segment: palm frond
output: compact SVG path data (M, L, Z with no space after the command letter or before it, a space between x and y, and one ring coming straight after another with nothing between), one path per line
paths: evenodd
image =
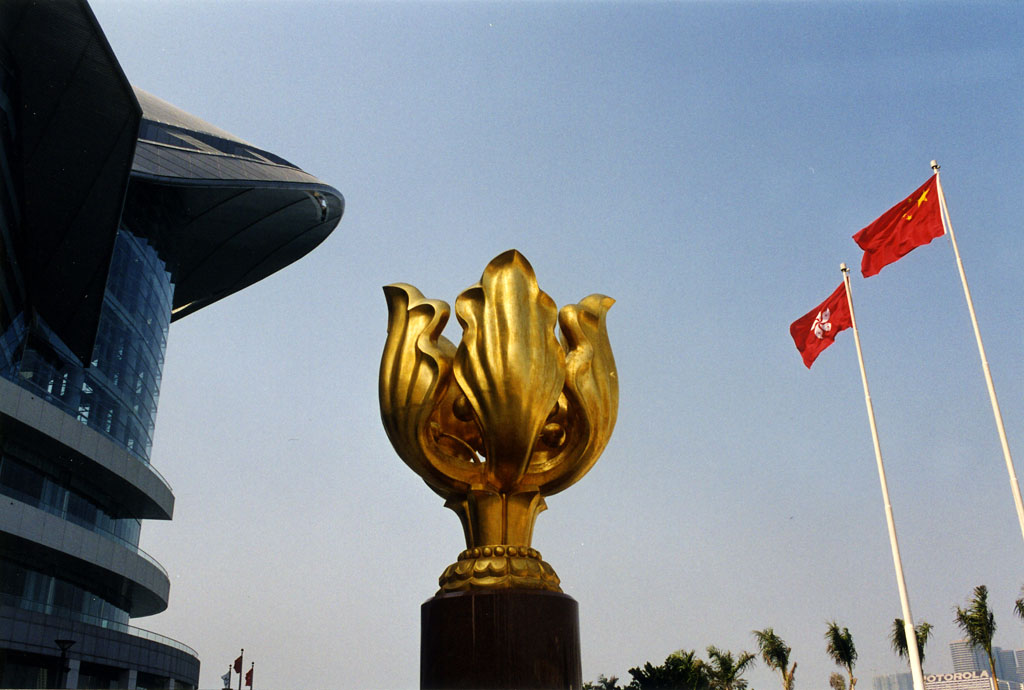
M851 675L853 667L857 658L857 652L851 635L847 627L840 629L836 621L829 621L825 637L827 644L827 653L837 665L845 667Z
M909 650L907 645L907 641L904 620L901 618L896 618L893 622L889 637L892 649L898 656L905 659L909 659ZM919 659L923 665L925 655L925 646L933 628L932 624L925 622L915 625L915 634L918 645Z
M748 684L747 680L742 678L742 674L756 661L756 656L748 652L741 652L735 658L731 651L723 650L710 645L707 649L708 659L707 667L709 684L713 690L745 690Z
M992 649L992 642L996 626L993 612L989 609L987 601L988 592L986 585L978 585L974 590L973 597L969 601L966 609L957 606L955 620L957 624L963 631L972 645L980 647L986 651L990 665L991 675L994 681L996 677L995 664Z
M783 690L792 690L793 684L793 674L795 670L795 662L791 671L787 671L791 649L782 638L777 635L771 627L752 631L758 645L761 657L769 668L779 671L782 678Z
M996 627L994 619L994 613L989 609L987 601L988 592L986 585L980 585L974 588L974 596L969 600L967 609L957 606L955 621L973 645L982 647L987 653L991 654L992 641Z

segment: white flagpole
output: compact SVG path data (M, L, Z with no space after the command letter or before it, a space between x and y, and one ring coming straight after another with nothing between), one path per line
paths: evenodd
M980 357L1005 461L1006 463L1020 527L1024 537L1024 506L998 402L974 307L958 247L946 204L939 176L940 166L933 160L931 166L936 176L937 189L944 226L950 237L970 316L976 339Z
M870 427L881 487L892 554L903 615L904 628L914 688L916 690L924 690L923 674L915 629L911 613L890 500L875 419L854 311L849 273L846 263L841 263L841 267L855 341Z

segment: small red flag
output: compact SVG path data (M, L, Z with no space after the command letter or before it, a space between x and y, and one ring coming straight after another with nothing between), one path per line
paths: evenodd
M246 672L245 677L245 685L252 688L253 682L253 676L254 668L251 667L249 671Z
M861 266L863 277L875 276L885 266L896 261L917 247L931 242L931 240L944 234L937 189L937 178L934 174L929 180L908 197L893 207L871 224L854 235L853 239L864 251Z
M243 657L240 655L234 662L233 668L235 672L240 674L242 670Z
M837 288L825 301L792 324L789 330L806 366L810 368L819 354L834 342L836 335L841 331L852 326L852 320L844 284L841 283Z

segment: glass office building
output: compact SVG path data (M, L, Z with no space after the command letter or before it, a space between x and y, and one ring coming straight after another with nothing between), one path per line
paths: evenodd
M249 285L305 255L326 238L340 220L345 202L337 191L278 156L239 139L129 85L86 1L3 0L0 4L0 687L195 688L199 675L199 658L187 645L136 626L136 619L167 608L170 578L158 561L138 547L142 520L172 517L174 500L170 486L149 462L165 350L170 323Z

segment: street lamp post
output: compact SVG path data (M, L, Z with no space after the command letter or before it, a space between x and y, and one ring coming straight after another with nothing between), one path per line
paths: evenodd
M61 677L59 687L63 688L67 688L68 674L70 670L68 663L68 650L75 644L75 640L67 639L58 639L53 640L60 650L60 669Z

